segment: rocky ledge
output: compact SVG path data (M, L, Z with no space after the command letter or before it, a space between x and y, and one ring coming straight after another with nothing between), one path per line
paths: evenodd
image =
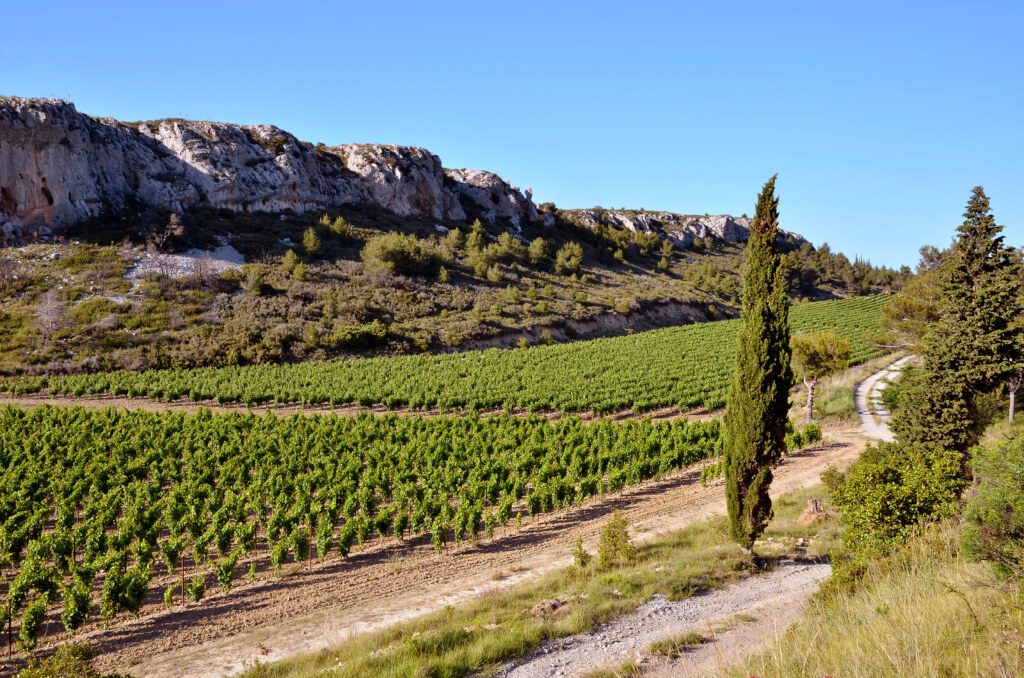
M637 233L653 233L681 248L690 247L695 239L710 237L719 242L736 243L746 242L749 238L751 221L747 216L735 217L728 215L686 215L661 211L631 210L608 210L596 208L563 211L564 216L588 228L594 229L601 225L621 228ZM780 230L780 241L791 247L797 247L807 241L802 235Z
M531 197L492 173L475 170L444 170L439 157L422 148L372 144L354 144L331 147L303 142L274 125L240 125L174 119L129 123L83 115L71 103L59 100L1 97L0 102L0 221L9 232L39 227L58 228L124 209L133 203L179 211L200 206L240 211L310 211L345 205L374 204L398 215L443 220L461 220L478 217L490 221L502 220L516 229L539 218Z
M106 118L94 118L78 112L74 104L62 100L0 97L0 239L48 229L57 229L140 205L178 211L204 207L243 212L314 211L349 205L375 205L400 216L452 221L479 218L517 231L530 222L549 227L557 221L551 213L539 213L529 190L521 191L493 173L481 170L444 169L438 156L422 148L375 144L351 144L331 147L305 142L273 125L243 125L175 119L128 123ZM656 234L679 247L688 247L695 238L710 235L723 242L745 242L751 225L746 217L681 215L667 212L594 209L564 211L560 214L590 229L601 224ZM796 245L804 241L799 235L785 235Z

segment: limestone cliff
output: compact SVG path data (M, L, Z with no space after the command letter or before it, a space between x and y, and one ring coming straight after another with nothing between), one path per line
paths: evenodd
M639 233L653 233L672 242L679 247L689 247L696 238L705 238L709 236L719 241L731 243L747 242L752 220L745 216L735 217L728 215L686 215L669 212L661 212L638 210L607 210L595 209L563 210L563 216L589 228L595 228L601 224L625 229ZM786 231L780 231L780 239L787 244L795 247L807 241L803 236Z
M540 215L529 190L522 192L492 172L471 169L445 170L437 156L422 148L372 144L312 145L273 125L241 125L174 119L129 123L81 114L72 103L59 100L0 97L0 238L35 230L56 229L139 205L179 211L203 206L242 212L312 211L347 205L375 205L401 216L454 221L478 218L518 230L530 222L550 227L556 222L550 213ZM749 232L749 219L727 216L690 216L664 212L589 209L563 211L561 215L591 229L601 224L656 234L683 248L708 235L725 242L745 242ZM785 234L794 245L804 241L799 235Z
M136 124L93 118L78 112L72 103L56 100L25 99L0 97L0 223L9 231L36 227L57 228L120 210L135 203L178 211L196 207L211 207L239 211L307 211L342 205L373 204L397 214L443 220L463 220L469 212L490 220L503 219L516 226L537 219L536 209L529 197L488 171L445 171L438 156L419 148L384 145L358 144L330 147L302 142L284 130L268 125L249 126L169 119Z

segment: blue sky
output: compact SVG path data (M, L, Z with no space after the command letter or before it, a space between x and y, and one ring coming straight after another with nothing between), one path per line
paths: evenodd
M913 264L919 244L948 244L973 184L984 184L1011 243L1024 243L1024 2L837 3L543 2L264 2L84 3L53 0L44 7L7 2L0 12L5 29L0 46L0 93L68 98L83 112L128 120L176 117L276 124L305 139L329 144L371 141L426 146L448 166L486 168L562 207L639 207L696 213L751 212L761 182L778 171L782 226L880 264Z

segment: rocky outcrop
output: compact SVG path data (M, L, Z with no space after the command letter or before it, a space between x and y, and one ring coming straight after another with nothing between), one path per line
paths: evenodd
M454 189L473 214L490 223L505 219L518 229L527 221L536 223L539 219L537 210L532 200L532 193L528 188L525 194L516 187L511 186L499 176L488 171L459 169L461 170L446 170L446 174L453 183Z
M548 227L558 223L551 212L539 215L529 190L522 191L491 172L470 169L444 170L439 157L422 148L369 144L354 144L332 147L305 142L270 124L250 126L172 119L129 124L80 114L73 104L61 100L0 97L0 239L28 231L63 227L138 205L180 211L201 206L244 212L310 211L347 205L375 205L401 216L456 221L476 218L518 230L529 222ZM725 242L746 242L751 222L746 217L682 215L668 212L590 209L561 211L561 217L593 229L600 224L656 234L683 248L708 235ZM787 232L782 238L796 247L805 239Z
M685 215L669 212L626 210L581 209L562 211L563 218L567 218L593 230L600 225L622 228L639 233L653 233L667 239L680 248L689 247L696 239L710 236L718 241L730 243L742 243L749 239L751 221L747 216L737 217L726 215ZM789 246L796 247L806 241L802 236L786 231L780 231L780 239Z
M532 200L491 173L472 171L445 172L437 156L421 148L365 144L330 147L309 144L272 125L247 126L171 119L131 124L86 116L66 101L1 97L0 102L0 230L11 233L28 229L63 227L137 204L179 211L200 206L240 211L308 211L343 205L372 204L400 215L442 220L463 220L469 212L518 226L538 218Z

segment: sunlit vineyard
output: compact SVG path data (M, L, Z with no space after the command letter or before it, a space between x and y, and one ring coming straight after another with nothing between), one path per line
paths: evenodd
M522 349L477 351L437 356L419 356L201 369L103 373L93 375L19 379L0 383L0 389L19 394L46 390L54 394L112 394L172 400L187 397L197 401L214 400L223 403L383 404L389 407L460 409L556 410L605 412L632 408L640 412L665 406L717 408L723 404L731 370L738 320L682 326L615 338ZM832 329L851 341L851 359L855 364L882 353L864 338L876 329L884 296L875 296L800 305L790 311L794 331Z
M245 571L278 570L283 564L347 553L370 538L428 535L439 550L448 542L480 538L521 517L563 507L677 469L719 452L719 422L583 422L573 417L552 422L539 417L319 417L197 413L191 414L42 407L26 411L8 407L0 410L0 562L5 600L0 622L12 617L23 648L32 648L43 620L58 615L65 628L74 630L91 618L111 619L121 612L137 612L148 601L177 605L183 595L198 601L210 583L228 590Z

